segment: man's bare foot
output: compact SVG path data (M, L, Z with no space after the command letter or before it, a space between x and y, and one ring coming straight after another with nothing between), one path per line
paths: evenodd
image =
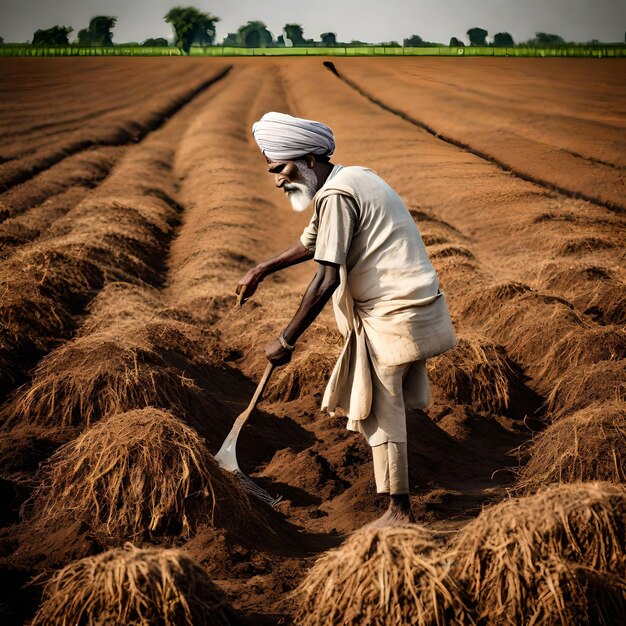
M398 495L391 495L389 507L385 513L379 518L365 527L370 528L379 528L386 527L401 526L416 522L411 509L409 495L407 494L400 494Z

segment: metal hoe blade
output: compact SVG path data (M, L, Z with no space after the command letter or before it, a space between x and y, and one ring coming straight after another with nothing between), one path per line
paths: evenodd
M234 474L240 481L243 487L249 492L256 497L274 507L281 499L281 497L274 498L265 490L252 481L248 476L243 473L238 464L236 453L236 447L237 439L242 428L248 419L255 407L268 381L273 369L273 364L269 363L250 403L246 410L238 416L232 428L215 457L220 467Z

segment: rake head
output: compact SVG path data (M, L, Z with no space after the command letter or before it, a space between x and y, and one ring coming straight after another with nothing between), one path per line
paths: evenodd
M241 470L238 465L235 446L236 444L236 436L227 438L222 447L215 457L215 459L222 468L230 472L239 480L246 491L273 507L282 499L282 496L272 497L268 492L258 485Z

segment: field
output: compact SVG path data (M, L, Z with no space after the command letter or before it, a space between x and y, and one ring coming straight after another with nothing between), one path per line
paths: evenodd
M380 515L386 501L375 493L370 451L363 440L344 429L344 418L319 411L320 396L342 345L329 306L299 343L291 363L275 372L264 397L238 441L241 469L282 502L273 509L247 496L212 460L236 417L247 406L265 366L264 347L289 322L315 269L308 262L267 278L249 304L237 309L233 288L246 270L294 243L310 216L293 212L268 175L249 128L270 109L323 121L333 129L338 146L333 162L370 166L397 190L412 213L448 298L458 339L457 348L429 362L432 404L428 410L407 412L413 509L419 522L437 535L460 563L470 552L468 539L530 510L542 519L544 502L559 502L559 514L613 505L617 556L588 562L568 552L549 572L561 576L563 563L577 563L611 601L625 603L623 571L626 420L624 411L626 184L626 61L619 59L404 58L400 59L177 58L0 58L0 289L0 519L0 614L5 624L33 619L49 577L75 562L125 544L184 551L225 594L237 617L222 623L289 624L299 611L303 593L291 594L320 555L343 544L349 534ZM469 565L451 582L468 623L504 623L495 599L468 583ZM600 517L581 523L591 545ZM518 597L503 609L529 614ZM565 482L555 497L541 488Z

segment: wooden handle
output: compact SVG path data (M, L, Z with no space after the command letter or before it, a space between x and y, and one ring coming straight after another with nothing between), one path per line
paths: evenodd
M274 364L269 361L267 365L261 380L259 383L247 410L251 412L256 405L268 382L272 372L274 368Z

